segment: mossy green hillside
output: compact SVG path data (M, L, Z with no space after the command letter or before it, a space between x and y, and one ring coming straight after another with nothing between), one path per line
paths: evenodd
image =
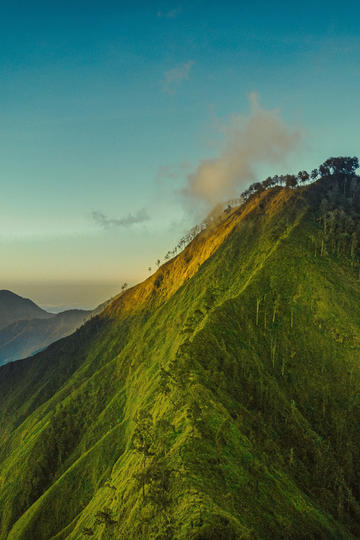
M201 232L184 251L163 266L145 282L119 296L103 312L70 337L56 343L33 358L0 368L0 420L1 424L0 479L1 537L14 539L83 538L175 538L179 539L284 538L359 538L360 391L360 285L356 258L333 248L324 235L320 209L324 187L309 186L298 189L274 188L254 196L244 205L223 216L213 228Z

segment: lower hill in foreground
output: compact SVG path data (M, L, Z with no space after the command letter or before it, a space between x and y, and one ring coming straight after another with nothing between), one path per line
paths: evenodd
M297 189L273 188L253 196L242 207L233 209L213 227L200 233L183 252L160 268L152 277L116 298L99 316L93 318L73 335L54 344L32 358L0 367L0 478L1 538L29 540L77 538L157 539L320 538L347 539L360 538L360 372L360 316L358 178L338 189L342 179L324 178L317 183Z

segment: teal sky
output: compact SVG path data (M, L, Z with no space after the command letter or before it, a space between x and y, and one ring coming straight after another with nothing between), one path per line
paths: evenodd
M221 2L211 1L167 2L55 1L14 1L2 5L0 24L0 115L1 180L0 245L1 252L0 287L31 297L41 304L91 307L119 291L123 281L134 283L148 275L147 268L168 251L205 208L201 201L186 201L178 192L185 189L200 163L220 156L226 147L231 118L250 115L249 94L257 92L262 110L274 112L290 133L300 133L296 144L276 162L264 159L254 171L260 175L313 168L331 155L359 155L360 85L360 5L356 2ZM244 188L248 179L244 176L236 189Z

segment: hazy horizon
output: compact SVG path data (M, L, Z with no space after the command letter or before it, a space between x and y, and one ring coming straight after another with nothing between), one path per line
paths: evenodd
M101 281L87 282L61 282L51 281L47 283L34 281L26 283L1 281L1 289L7 289L24 298L28 298L47 311L54 313L58 313L70 309L81 309L92 310L102 303L110 299L121 292L121 288L122 282Z

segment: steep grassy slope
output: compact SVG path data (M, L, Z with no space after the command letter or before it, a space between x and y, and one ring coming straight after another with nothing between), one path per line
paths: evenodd
M231 211L215 228L202 232L184 251L141 284L116 298L104 311L71 336L56 343L35 357L0 368L0 481L1 537L14 539L83 538L193 538L200 539L263 538L356 538L360 536L360 494L358 482L360 467L360 366L360 287L356 257L338 248L334 250L321 221L321 205L328 188L320 184L295 190L276 188L252 198L244 207Z
M90 316L92 312L84 310L68 310L47 319L40 319L22 320L14 322L8 326L0 330L0 365L8 362L29 356L43 349L55 341L71 334L85 322Z
M49 313L42 309L33 302L31 300L23 298L8 290L0 290L0 329L18 320L33 319L47 319L53 317L53 314Z

